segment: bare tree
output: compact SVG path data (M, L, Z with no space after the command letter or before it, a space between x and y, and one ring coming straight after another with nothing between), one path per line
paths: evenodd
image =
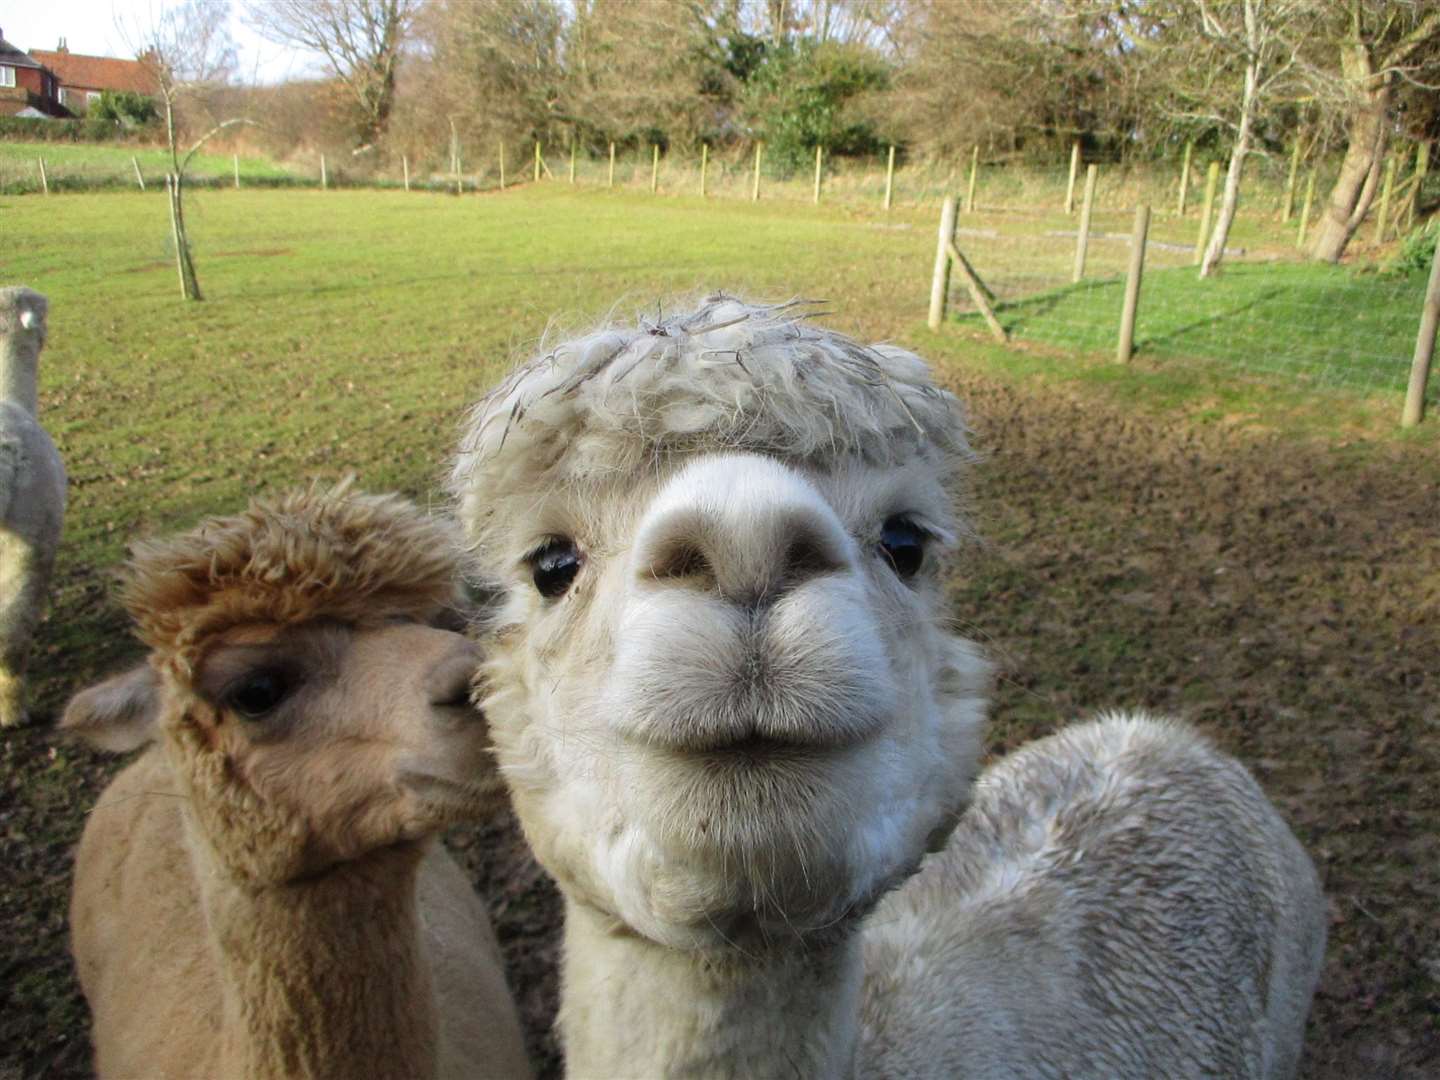
M909 144L926 152L945 155L967 152L977 142L998 153L1052 152L1080 137L1095 146L1130 147L1137 129L1137 102L1142 98L1135 85L1135 43L1146 15L1102 0L967 0L962 6L947 0L911 0L903 19L887 25L885 35L899 68L891 96L891 115Z
M452 168L461 136L471 145L494 146L495 140L555 136L561 129L560 88L564 77L561 57L564 14L557 0L490 0L482 5L465 0L430 0L414 25L418 56L413 67L423 72L424 100L407 102L407 116L413 107L426 108L447 121L452 133Z
M1296 40L1304 38L1305 17L1314 9L1314 0L1176 0L1150 8L1158 17L1154 35L1142 41L1142 50L1149 55L1144 75L1160 96L1162 111L1186 121L1213 124L1234 132L1220 208L1201 261L1200 277L1211 276L1220 262L1237 212L1245 160L1252 151L1258 123L1279 103L1291 100L1298 86Z
M370 147L384 133L394 105L397 63L421 0L245 0L246 22L267 39L278 44L302 48L324 55L339 81L348 89L356 111L357 152Z
M675 146L692 147L730 119L737 77L728 69L722 29L737 17L738 4L729 12L713 0L678 0L668 3L635 3L630 0L586 0L575 3L565 39L566 79L562 106L580 130L599 140L653 139L659 136Z
M229 0L184 0L177 4L152 11L147 25L118 23L120 33L136 50L140 61L149 70L158 89L165 120L172 171L166 176L171 222L182 295L189 300L202 300L184 219L183 193L185 173L195 154L215 135L237 125L254 123L243 116L218 121L212 110L217 91L232 81L237 64L237 51L227 29L230 11ZM181 156L179 128L183 121L192 136L202 119L207 126Z
M1315 58L1305 69L1317 97L1345 116L1347 151L1311 249L1313 259L1337 262L1368 212L1376 192L1392 132L1397 93L1406 83L1434 95L1440 90L1440 7L1431 0L1347 0L1322 5L1328 15L1310 49Z

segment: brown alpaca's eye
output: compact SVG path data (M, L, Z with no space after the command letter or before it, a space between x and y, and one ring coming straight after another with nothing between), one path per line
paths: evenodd
M563 595L571 586L583 562L583 558L577 546L573 541L563 538L553 538L547 541L528 558L532 571L532 577L536 588L546 599L554 599Z
M926 532L906 518L898 516L886 519L882 527L879 549L901 579L909 579L919 571L923 562Z
M226 707L248 719L259 719L275 709L289 693L292 687L292 680L287 673L279 670L265 669L243 677L225 692L222 701Z

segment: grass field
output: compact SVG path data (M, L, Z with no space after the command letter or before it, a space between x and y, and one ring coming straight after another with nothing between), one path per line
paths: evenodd
M1348 268L1304 264L1241 264L1228 267L1215 281L1199 284L1192 267L1171 267L1144 276L1135 342L1137 352L1154 360L1197 360L1290 380L1301 386L1333 385L1403 391L1408 376L1425 284L1423 277L1358 281ZM1124 296L1125 281L1116 277L1063 286L1003 304L998 311L1001 324L1016 337L1079 351L1114 353ZM978 314L966 320L979 326Z
M37 160L43 157L51 189L63 190L69 183L93 184L113 180L125 187L134 185L134 156L148 185L162 186L164 174L172 169L168 150L156 147L52 142L33 143L0 141L0 192L36 192L41 188ZM191 162L187 175L198 178L233 178L234 162L229 154L199 153ZM291 178L291 171L263 157L246 155L239 160L240 182Z
M999 751L1104 705L1139 704L1186 716L1253 767L1319 863L1332 903L1332 947L1311 1030L1308 1076L1423 1076L1440 1069L1440 930L1434 920L1440 822L1440 568L1433 537L1440 510L1440 422L1397 435L1398 394L1356 390L1318 395L1289 381L1238 375L1175 327L1142 329L1143 352L1129 370L1020 335L1018 349L996 349L959 324L933 336L922 328L935 235L931 211L901 209L888 217L850 207L670 197L545 185L468 198L395 192L199 191L189 212L205 303L180 302L163 198L135 193L0 198L0 282L25 282L51 297L50 339L41 368L42 417L68 463L70 502L50 613L41 629L33 675L35 725L0 738L0 940L0 1076L82 1076L85 1016L64 949L69 850L113 761L56 741L47 728L68 694L137 653L111 595L111 575L128 541L238 507L250 493L355 470L362 484L434 499L462 410L556 317L583 326L621 299L631 311L688 291L721 287L769 297L809 296L831 301L831 326L916 347L969 403L983 454L974 514L986 542L952 585L956 616L1002 664L990 749ZM506 829L455 840L494 902L544 1072L553 1073L555 1047L543 1034L553 1000L554 897ZM1258 353L1290 333L1253 318L1231 326ZM1324 289L1324 277L1269 267L1288 290ZM1056 297L1075 327L1096 298L1092 290ZM1188 362L1156 358L1167 333ZM1018 306L1005 315L1037 326L1046 314ZM1220 287L1247 284L1241 266ZM1344 333L1343 318L1314 337Z

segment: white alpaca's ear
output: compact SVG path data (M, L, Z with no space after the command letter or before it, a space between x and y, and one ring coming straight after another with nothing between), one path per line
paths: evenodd
M160 706L160 685L158 677L147 663L77 693L67 705L59 724L61 730L78 737L98 748L114 752L125 752L142 746L154 737Z

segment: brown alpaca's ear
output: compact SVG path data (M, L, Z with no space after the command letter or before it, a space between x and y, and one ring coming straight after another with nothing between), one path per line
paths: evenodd
M157 674L147 665L142 665L130 671L116 676L76 694L67 705L59 724L62 731L79 737L97 748L117 752L129 751L145 744L154 737L160 707L160 684Z

